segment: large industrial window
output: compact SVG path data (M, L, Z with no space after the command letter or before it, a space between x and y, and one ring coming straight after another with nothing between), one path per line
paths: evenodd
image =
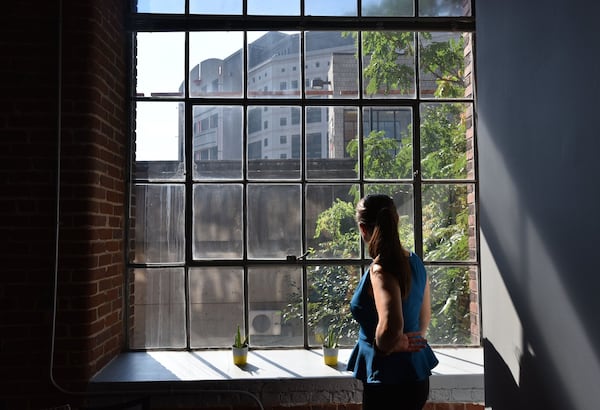
M317 346L329 328L340 334L343 345L352 346L358 330L349 313L349 301L358 279L369 263L353 217L357 199L368 193L387 193L395 199L401 219L400 235L405 246L423 257L432 281L432 320L427 338L433 345L468 345L479 344L476 145L474 132L473 15L469 1L315 0L241 0L233 1L171 0L133 1L130 25L132 33L132 163L129 218L128 333L130 349L194 349L230 347L238 325L249 337L251 348L309 348Z

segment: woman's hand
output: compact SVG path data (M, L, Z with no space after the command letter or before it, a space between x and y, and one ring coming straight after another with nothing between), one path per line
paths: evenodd
M416 352L421 350L427 346L427 340L421 336L421 332L410 332L408 333L403 333L399 341L394 348L392 352Z

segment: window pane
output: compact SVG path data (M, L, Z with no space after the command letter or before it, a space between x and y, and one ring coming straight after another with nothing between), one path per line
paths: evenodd
M419 15L422 16L471 16L471 0L445 0L441 1L427 0L419 0Z
M242 257L243 247L243 233L242 223L243 213L242 186L238 184L229 185L194 185L193 229L193 255L194 259L233 259Z
M414 227L414 190L412 184L370 184L365 186L365 195L372 194L385 194L392 197L396 205L399 218L399 232L401 243L405 249L415 250Z
M399 16L410 17L414 16L413 0L397 0L393 1L385 0L362 0L362 16Z
M343 184L319 185L310 184L306 188L305 196L306 202L306 215L305 219L308 249L314 250L308 258L338 258L343 259L359 257L359 236L355 220L355 212L354 193L358 192L358 185Z
M249 15L293 15L297 16L300 15L300 0L248 0L247 10Z
M363 111L363 131L365 135L363 139L363 148L364 178L369 179L412 179L413 142L412 133L412 109L404 107L365 107ZM353 152L358 149L353 147Z
M333 117L330 122L330 115L334 114L334 107L326 107L318 106L316 107L307 107L305 113L305 149L307 165L307 177L313 178L338 177L344 175L348 176L348 172L343 169L344 166L348 167L352 165L353 160L342 162L328 160L329 138L334 136L333 131L329 128L335 126ZM341 116L343 111L342 107L336 111Z
M430 278L431 294L431 311L437 313L432 315L427 337L428 341L432 344L461 345L472 345L471 339L470 288L469 281L471 276L475 278L477 274L475 268L460 266L430 266L426 267Z
M248 97L258 97L281 98L300 97L300 92L298 86L300 79L300 36L298 32L273 32L248 32L248 39Z
M183 90L182 86L185 72L184 63L184 53L185 37L183 32L150 32L136 34L137 43L136 96L164 97L183 96ZM158 54L155 50L162 50Z
M358 336L358 324L353 318L349 308L351 299L361 274L361 266L356 266L325 265L308 268L308 310L309 344L316 347L321 346L328 330L331 330L340 337L339 342L341 346L353 346Z
M194 237L194 259L230 259L241 258L243 250L242 235L242 219L243 215L242 202L242 186L238 184L234 185L194 185ZM228 212L223 212L224 208Z
M225 14L238 15L242 14L242 0L190 0L190 14Z
M211 180L220 179L241 179L243 174L242 169L243 123L243 109L239 106L203 106L193 106L193 123L192 127L194 168L193 173L195 179Z
M186 342L185 327L185 299L184 272L183 268L161 268L159 269L134 269L132 281L135 287L132 331L130 345L135 349L171 347L169 348L185 347Z
M135 215L135 222L133 229L132 238L135 238L134 242L133 263L158 263L183 262L185 245L184 230L184 185L152 185L138 184L135 188L135 203L133 207Z
M465 119L472 108L470 104L456 103L439 103L435 104L422 104L420 124L421 132L421 165L423 178L430 179L462 179L467 178L467 152L468 148L467 125Z
M242 97L243 91L244 57L243 32L193 32L189 34L190 54L190 96L206 97L210 96L221 97Z
M185 11L185 0L137 0L137 13L174 13L183 14Z
M335 1L313 0L304 0L305 4L305 15L324 16L357 16L357 0L339 0Z
M185 165L183 151L184 147L183 128L183 104L175 102L148 102L144 101L136 103L135 156L135 175L137 179L154 180L183 180Z
M357 32L317 31L305 32L305 93L308 98L357 98L358 94Z
M470 35L462 33L435 32L430 33L425 32L419 34L419 41L420 51L419 55L420 73L420 94L422 98L464 98L467 87L465 74L465 39L470 39Z
M248 179L300 179L300 147L295 144L293 137L301 135L300 112L300 107L284 106L249 106L247 123L248 131Z
M423 186L423 219L422 223L424 242L424 259L428 261L467 261L472 259L474 252L470 252L470 246L475 246L469 242L469 211L468 192L473 192L473 184L436 184Z
M415 48L415 35L411 32L401 32L381 31L379 32L363 32L362 42L363 46L363 97L368 98L415 98L415 82L416 81L414 52Z
M326 124L326 134L328 138L327 145L328 152L326 157L321 160L311 160L308 164L308 177L316 179L328 178L345 179L358 177L358 129L359 125L358 120L358 108L354 107L350 107L332 106L333 107L326 107L328 121ZM312 123L311 127L316 126Z
M243 269L235 267L208 267L206 268L192 268L189 272L190 316L190 344L192 348L207 347L230 347L239 323L241 333L244 334L243 277Z
M248 188L248 258L266 258L285 259L289 254L298 256L302 254L301 237L301 185L268 185L250 184Z
M303 346L302 310L290 312L287 305L300 298L301 292L301 267L278 266L274 267L266 266L248 268L249 316L249 324L250 343L252 347L287 346Z

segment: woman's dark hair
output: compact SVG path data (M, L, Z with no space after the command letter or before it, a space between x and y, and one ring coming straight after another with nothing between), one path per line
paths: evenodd
M411 282L411 270L408 258L405 253L400 240L398 232L399 217L393 199L387 195L379 194L372 194L366 196L359 201L356 208L356 219L358 224L364 224L371 235L368 245L369 255L374 261L382 266L383 270L395 276L399 282L402 298L406 298L410 290Z

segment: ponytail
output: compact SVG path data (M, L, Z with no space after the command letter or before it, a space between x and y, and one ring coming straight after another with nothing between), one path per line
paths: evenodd
M398 222L399 218L394 204L392 199L385 195L369 195L361 200L357 207L357 221L366 225L372 233L368 245L368 251L370 256L374 261L382 266L383 270L393 275L398 281L401 291L402 299L406 298L410 290L412 274L408 258L405 253L400 240L398 232Z

